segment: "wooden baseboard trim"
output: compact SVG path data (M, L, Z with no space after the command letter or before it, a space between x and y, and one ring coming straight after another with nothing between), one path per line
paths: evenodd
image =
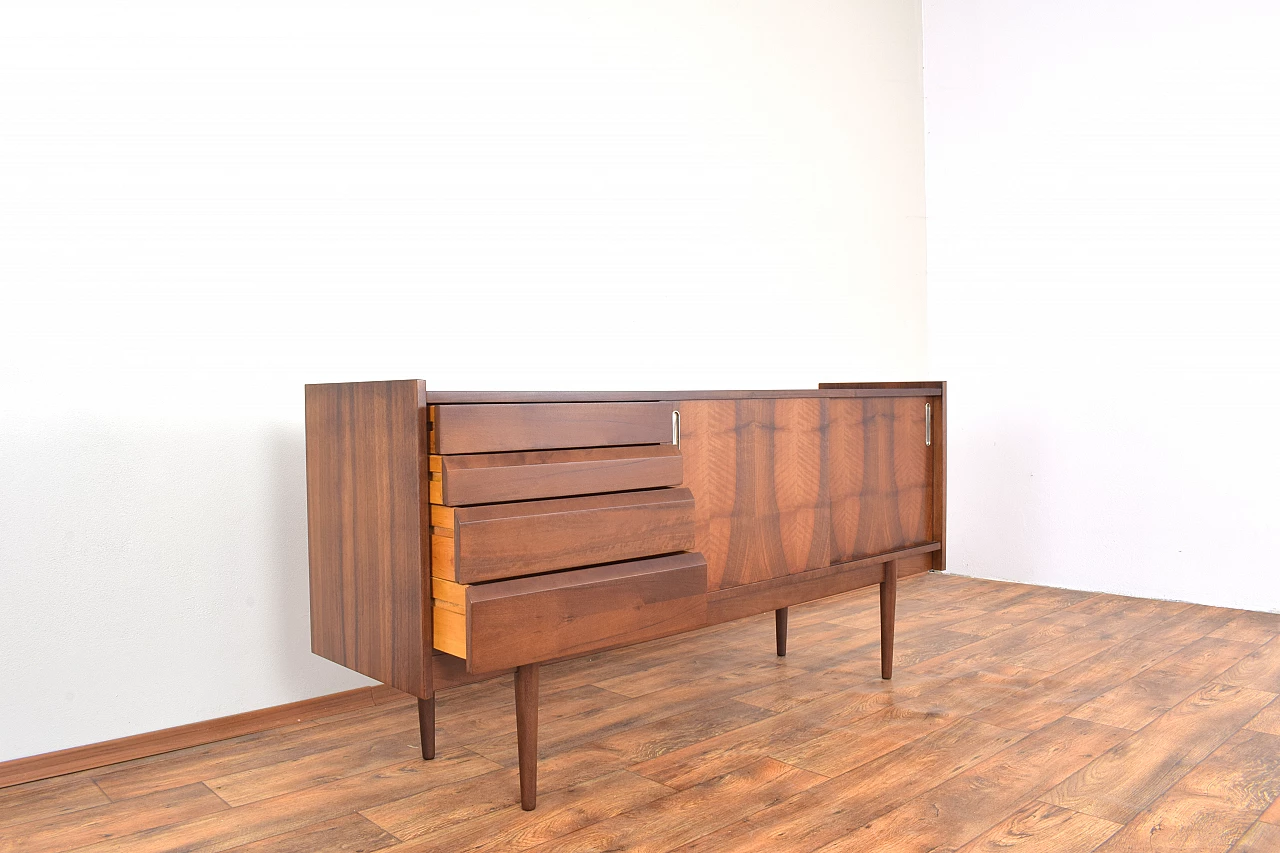
M0 762L0 788L204 744L330 715L387 703L406 695L383 684L313 698L215 719L48 753Z

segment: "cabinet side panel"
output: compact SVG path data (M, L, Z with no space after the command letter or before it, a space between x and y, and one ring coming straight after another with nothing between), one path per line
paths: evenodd
M421 478L425 469L425 410L421 382L413 380L306 386L306 440L312 652L404 691L423 697L430 695L429 650L430 613L424 587L425 557L421 535Z

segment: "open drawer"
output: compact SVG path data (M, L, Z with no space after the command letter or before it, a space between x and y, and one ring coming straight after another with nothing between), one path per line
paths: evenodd
M428 448L433 454L469 454L550 449L674 443L673 412L677 406L670 402L454 404L430 406Z
M429 497L431 503L453 507L647 489L680 485L683 477L682 460L678 446L651 444L647 445L442 456L430 455Z
M687 488L668 488L642 491L456 508L432 505L431 568L433 576L462 584L475 583L683 551L694 548L693 496Z
M703 626L706 620L706 562L699 552L678 554L477 585L462 585L438 578L433 579L433 637L435 648L466 660L468 672L479 673L588 653L593 651L663 637Z

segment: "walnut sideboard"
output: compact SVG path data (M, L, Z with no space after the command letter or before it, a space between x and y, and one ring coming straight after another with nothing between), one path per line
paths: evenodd
M433 392L420 380L307 385L305 407L312 651L417 697L423 757L435 756L435 691L514 671L522 806L532 810L536 796L538 665L774 611L778 654L785 655L788 606L879 583L883 678L890 678L897 578L945 566L946 385L942 382L823 384L816 390L786 391L619 393Z

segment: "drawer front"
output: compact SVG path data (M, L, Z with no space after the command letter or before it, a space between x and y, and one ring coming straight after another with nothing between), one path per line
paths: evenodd
M433 455L430 459L430 501L435 504L458 506L551 498L675 486L681 484L683 472L679 449L673 445L648 445L643 446L451 456Z
M457 508L432 506L432 575L466 584L689 550L694 547L693 495L684 487L551 500Z
M618 403L459 404L431 406L429 412L430 425L429 442L430 452L440 454L472 454L551 449L673 443L672 414L676 404L669 402L630 402Z
M699 553L686 553L539 576L464 587L465 616L441 607L438 599L433 615L446 613L446 629L455 632L452 639L445 637L443 650L455 655L462 650L470 672L486 672L530 663L580 655L601 649L645 641L698 628L706 623L706 562ZM464 627L460 644L457 635L458 625Z

